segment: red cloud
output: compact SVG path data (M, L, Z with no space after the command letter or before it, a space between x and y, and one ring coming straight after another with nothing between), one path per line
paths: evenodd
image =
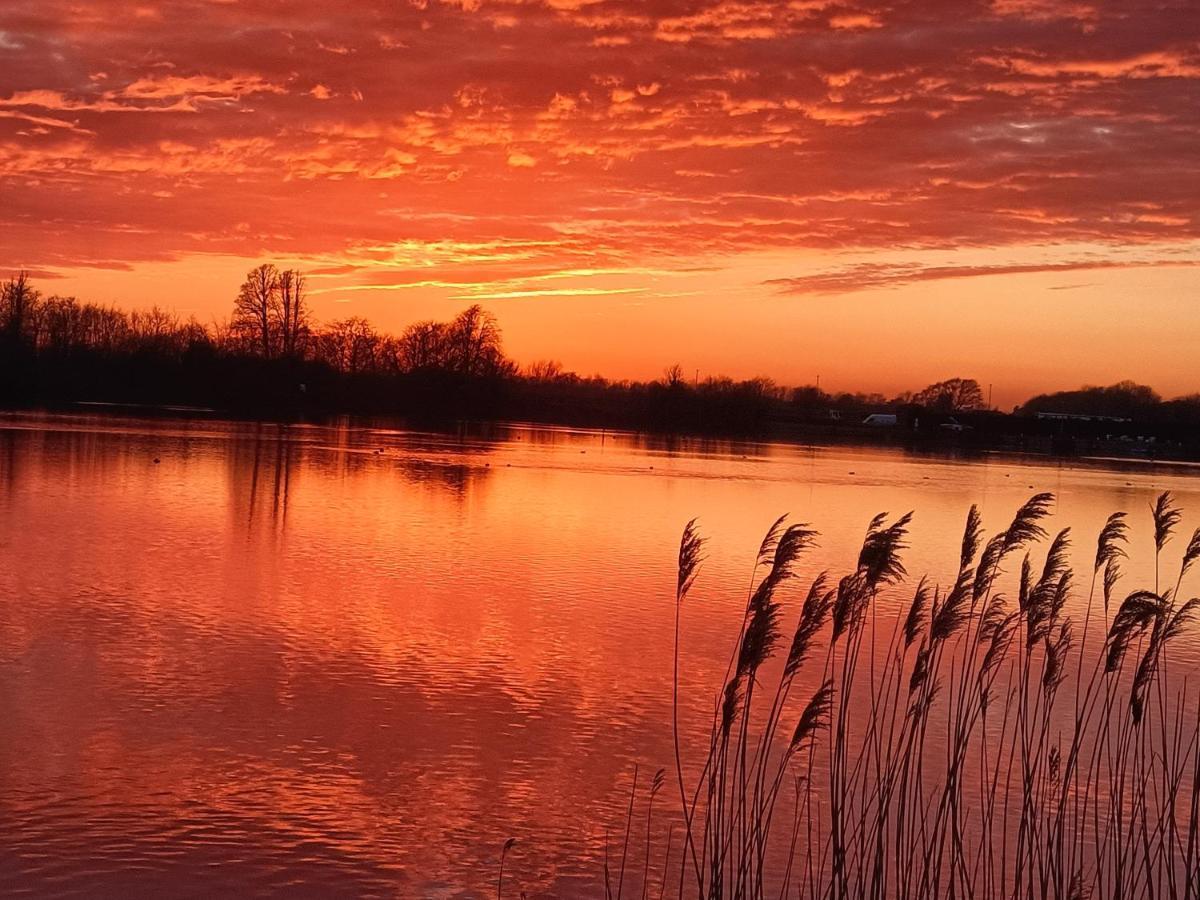
M794 248L995 246L1046 241L1181 242L1200 237L1197 19L1184 2L1010 0L885 3L826 0L512 0L388 3L347 0L334 16L325 2L163 0L148 16L117 0L8 0L0 14L0 200L12 213L0 226L0 266L104 265L205 251L353 255L355 248L406 241L479 243L544 240L541 267L690 263L699 255Z

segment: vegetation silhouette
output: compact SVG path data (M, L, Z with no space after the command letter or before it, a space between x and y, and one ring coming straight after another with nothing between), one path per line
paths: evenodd
M925 408L946 412L965 412L983 409L985 405L982 389L975 379L953 378L927 387L913 396L910 402Z
M1200 897L1200 697L1167 675L1168 660L1200 610L1200 598L1185 599L1185 580L1200 556L1200 528L1171 562L1166 557L1182 516L1168 492L1153 503L1153 581L1125 586L1129 531L1125 512L1112 513L1098 536L1081 618L1065 614L1078 580L1067 560L1073 538L1067 528L1050 537L1046 527L1054 496L1038 493L1021 506L1007 528L987 537L978 509L972 505L954 561L957 575L945 586L921 577L907 602L899 596L910 514L892 518L882 512L869 523L856 565L840 577L827 571L802 573L802 560L819 536L809 525L776 520L759 546L743 615L721 689L715 688L707 745L682 748L685 730L674 720L677 809L670 822L683 830L680 860L661 855L641 890L704 898L1056 897ZM675 599L673 708L678 710L681 618L694 599L705 545L694 520L682 532ZM606 879L609 897L621 898L623 890ZM637 807L630 795L626 831ZM790 603L786 589L801 584Z
M665 432L904 442L911 444L1128 455L1200 456L1200 394L1164 401L1149 388L1129 382L1034 397L1010 416L988 408L981 385L972 378L950 378L911 394L830 393L813 386L785 388L765 378L738 380L717 376L688 379L678 364L653 381L616 381L568 372L556 361L537 361L521 369L504 352L500 327L492 313L472 305L447 322L417 321L398 335L383 334L359 316L318 324L311 313L304 274L265 263L251 270L235 295L230 318L206 324L158 308L129 312L65 297L42 295L24 271L0 285L0 407L60 407L80 403L199 408L228 415L286 420L335 414L390 415L435 422L469 419L504 419Z

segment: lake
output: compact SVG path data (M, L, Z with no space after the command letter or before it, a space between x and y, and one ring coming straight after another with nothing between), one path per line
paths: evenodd
M1193 467L984 456L970 459L907 455L903 451L677 439L536 427L492 426L438 434L343 423L323 427L14 413L0 417L0 894L48 896L292 896L495 897L501 847L516 837L505 863L505 896L594 896L602 890L606 833L610 855L618 851L635 763L644 783L659 766L674 771L670 722L675 570L681 528L695 516L707 541L705 562L682 614L681 717L686 733L702 741L741 618L755 554L765 529L783 512L821 532L801 570L853 568L864 531L874 513L916 511L903 560L911 576L894 593L908 597L919 574L952 583L967 509L977 503L989 534L1004 527L1031 493L1051 490L1056 498L1048 530L1071 526L1080 585L1067 612L1083 604L1097 533L1113 510L1130 512L1129 582L1153 580L1151 502L1168 488L1184 508L1186 535L1200 520L1200 482ZM1182 672L1195 668L1197 646L1191 634L1173 657ZM783 596L790 622L809 576ZM641 885L640 842L626 881ZM1185 534L1168 547L1176 568ZM670 810L673 786L658 801Z

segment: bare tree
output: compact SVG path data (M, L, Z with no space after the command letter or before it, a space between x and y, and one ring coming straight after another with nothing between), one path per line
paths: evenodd
M445 363L445 342L446 325L432 321L422 321L409 326L402 334L398 340L397 356L402 370L415 371L426 369L442 368Z
M360 317L353 317L331 323L318 334L317 351L319 358L341 373L351 375L373 369L379 337L367 320Z
M302 356L304 349L304 342L309 330L309 314L307 306L306 285L305 276L299 270L289 269L278 274L276 325L280 349L283 356L287 357Z
M390 335L381 335L376 348L375 356L376 366L379 371L391 373L397 373L405 371L403 347L399 339Z
M240 333L266 358L273 356L277 345L276 325L280 275L276 267L268 263L259 266L250 271L240 288L235 303L233 328Z
M33 328L33 321L40 296L39 292L31 286L28 271L20 271L16 276L0 286L0 332L15 341L30 339Z
M41 326L39 330L39 349L47 349L61 354L85 343L83 308L74 298L56 297L49 298L41 304Z
M132 348L162 352L178 352L181 348L181 327L177 316L173 313L155 306L148 310L131 312L128 316L129 338Z
M564 375L564 370L561 362L554 360L538 360L525 367L524 376L534 381L552 382L562 379Z
M106 352L112 352L125 342L128 331L128 321L126 316L117 309L86 303L81 310L82 329L85 336L83 342L88 347Z
M476 304L464 310L449 323L445 332L447 367L457 373L470 376L494 375L503 373L511 368L511 363L503 356L500 330L495 315Z

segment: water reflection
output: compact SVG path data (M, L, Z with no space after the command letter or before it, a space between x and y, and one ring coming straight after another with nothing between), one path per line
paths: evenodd
M823 533L810 566L845 570L874 512L916 510L908 570L953 578L965 509L979 502L990 529L1000 527L1033 489L1057 492L1056 524L1078 529L1077 565L1087 571L1090 539L1114 508L1132 511L1135 543L1149 541L1148 522L1137 517L1157 491L1170 486L1194 521L1200 514L1196 482L1179 468L1065 466L992 457L973 463L887 452L655 438L574 430L489 426L442 434L343 420L324 427L7 416L0 426L0 890L37 893L336 893L366 896L492 896L500 848L510 835L521 839L506 861L506 882L532 895L578 896L599 890L606 827L619 821L633 763L650 770L670 762L670 652L674 554L682 522L699 515L712 543L685 625L684 725L700 736L738 622L752 556L764 527L785 510ZM1126 578L1148 577L1134 559Z
M266 511L273 530L286 527L288 506L293 470L296 466L297 445L287 432L288 426L265 426L259 425L252 436L231 443L229 451L229 490L235 510L244 508L247 531L252 531L256 521ZM263 429L270 429L265 435Z

